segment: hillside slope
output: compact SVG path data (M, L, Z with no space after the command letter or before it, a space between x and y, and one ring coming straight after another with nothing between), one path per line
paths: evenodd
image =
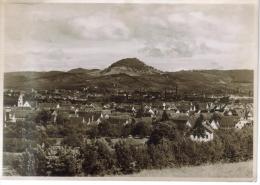
M241 91L253 91L253 70L197 70L189 71L167 72L163 72L145 64L139 60L134 58L129 59L124 59L117 62L102 71L97 69L90 70L81 68L73 69L67 72L58 71L42 72L13 72L4 74L4 88L23 89L29 89L33 88L38 89L44 89L63 88L67 89L82 88L88 86L93 86L105 89L122 89L127 90L146 89L163 91L166 88L170 89L178 86L178 91L192 92L201 91L212 92L227 89L237 91L238 89Z

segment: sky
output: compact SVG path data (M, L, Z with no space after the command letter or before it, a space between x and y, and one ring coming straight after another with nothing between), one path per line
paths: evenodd
M46 4L7 4L5 8L5 54L4 67L6 72L15 71L35 71L68 70L81 67L90 69L94 68L103 69L122 58L138 58L148 65L164 71L173 71L199 69L254 69L257 56L257 24L257 7L252 4L95 4L91 3L77 4Z

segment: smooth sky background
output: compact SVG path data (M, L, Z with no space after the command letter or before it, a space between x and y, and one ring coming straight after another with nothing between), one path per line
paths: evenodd
M112 4L7 4L5 11L5 61L4 66L6 72L15 71L32 71L67 70L80 67L85 68L96 68L103 69L122 58L136 57L155 68L166 71L172 71L196 69L253 69L257 61L257 24L257 7L252 4L233 4L227 5L217 4Z

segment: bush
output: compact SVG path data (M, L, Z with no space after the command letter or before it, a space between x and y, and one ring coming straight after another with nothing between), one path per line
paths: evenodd
M55 156L48 156L46 159L46 171L47 175L52 176L74 176L81 175L82 171L82 159L77 149L69 147L63 147L59 148Z
M112 137L117 138L121 136L122 134L123 125L121 124L116 124L108 120L103 120L98 126L98 135L104 137Z
M154 125L154 128L152 132L151 133L148 143L153 144L159 144L162 140L163 138L172 139L174 138L175 131L173 127L167 122L163 122L159 123L155 123Z
M6 152L14 152L16 153L25 152L25 150L31 146L31 147L35 147L36 146L36 142L31 140L16 138L4 138L3 147L3 151Z
M120 169L123 174L127 174L132 173L137 171L136 168L136 160L134 158L132 148L130 144L124 141L120 141L115 145L115 149L118 165Z
M150 157L148 152L148 148L147 145L133 146L134 145L130 146L131 150L133 155L132 156L134 160L136 163L135 168L137 169L134 171L140 171L142 169L146 169L151 167L151 162Z
M151 133L151 128L150 124L143 122L138 122L134 127L132 131L132 135L141 137L142 138L143 138L150 135Z
M39 123L45 126L47 125L47 124L51 119L51 112L49 111L43 110L41 111L36 115L35 120L36 123Z
M116 173L116 161L115 157L113 153L109 147L104 141L102 142L100 141L96 141L85 145L81 152L83 157L83 162L82 167L85 174L86 175L98 175L102 176L106 174L112 174Z
M148 145L148 152L151 159L152 167L155 168L171 167L174 165L175 161L175 156L173 152L172 144L170 141L164 140L163 141L163 142L159 144L152 144Z
M17 140L5 138L4 143L4 151L19 152L24 153L10 162L15 169L22 175L27 176L39 175L62 176L92 175L97 176L103 176L107 174L128 174L138 172L143 169L170 167L178 167L186 165L200 165L205 163L226 162L232 162L245 161L253 158L253 128L249 127L239 130L233 129L223 130L219 130L215 132L214 140L207 142L194 142L180 134L178 130L169 122L158 123L154 125L154 129L151 134L150 138L146 144L136 143L131 143L136 139L128 140L119 140L112 149L114 143L110 138L104 139L94 139L87 143L82 144L82 140L75 141L73 138L77 134L72 131L68 133L75 133L72 136L68 135L64 138L68 146L70 141L72 146L81 146L81 148L73 147L62 147L55 149L46 147L42 148L31 141L18 139Z

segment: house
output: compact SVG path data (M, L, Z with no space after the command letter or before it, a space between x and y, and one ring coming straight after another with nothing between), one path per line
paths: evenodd
M185 128L190 126L187 126L188 119L189 119L187 115L183 115L185 116L173 117L175 118L171 119L173 123L177 126L178 129L183 131L187 129Z
M194 128L195 125L198 118L198 116L196 115L193 115L189 116L185 124L187 127L191 129Z
M207 120L203 120L200 126L201 128L202 126L203 133L194 132L190 135L190 139L193 141L198 142L208 142L213 140L214 138L214 132L210 125L209 126L209 122Z
M38 109L44 109L49 110L57 108L57 104L53 103L39 103L38 105Z
M186 124L191 129L190 132L191 133L189 137L192 141L199 142L207 142L213 140L214 133L214 129L211 126L210 122L201 114L198 116L199 115L194 115L191 117L189 119Z
M225 116L238 116L238 115L237 111L233 109L228 109L230 110L225 110L224 113Z
M247 119L253 121L253 112L251 111L246 110L245 113L245 119Z
M11 120L10 119L11 108L9 107L5 107L4 110L4 122Z
M30 103L27 101L26 100L23 106L24 107L32 108L30 107L32 107L31 103Z
M241 129L245 127L246 126L252 125L253 123L253 121L241 118L237 123L235 126L236 129Z
M245 120L241 120L235 125L235 128L240 129L241 129L246 125L247 121Z
M24 101L24 95L22 94L21 93L18 99L17 106L20 107L31 108L33 103L33 102L28 100Z
M213 119L211 120L210 121L210 126L215 130L219 129L220 125L218 120Z
M101 116L106 119L110 119L109 118L112 113L113 112L109 109L105 109L107 110L102 110L101 112Z
M20 106L18 109L18 107L15 109L11 110L8 114L9 119L6 121L14 123L18 121L25 121L27 117L28 117L34 114L36 112L31 111L33 110L24 109L22 108L21 110Z

